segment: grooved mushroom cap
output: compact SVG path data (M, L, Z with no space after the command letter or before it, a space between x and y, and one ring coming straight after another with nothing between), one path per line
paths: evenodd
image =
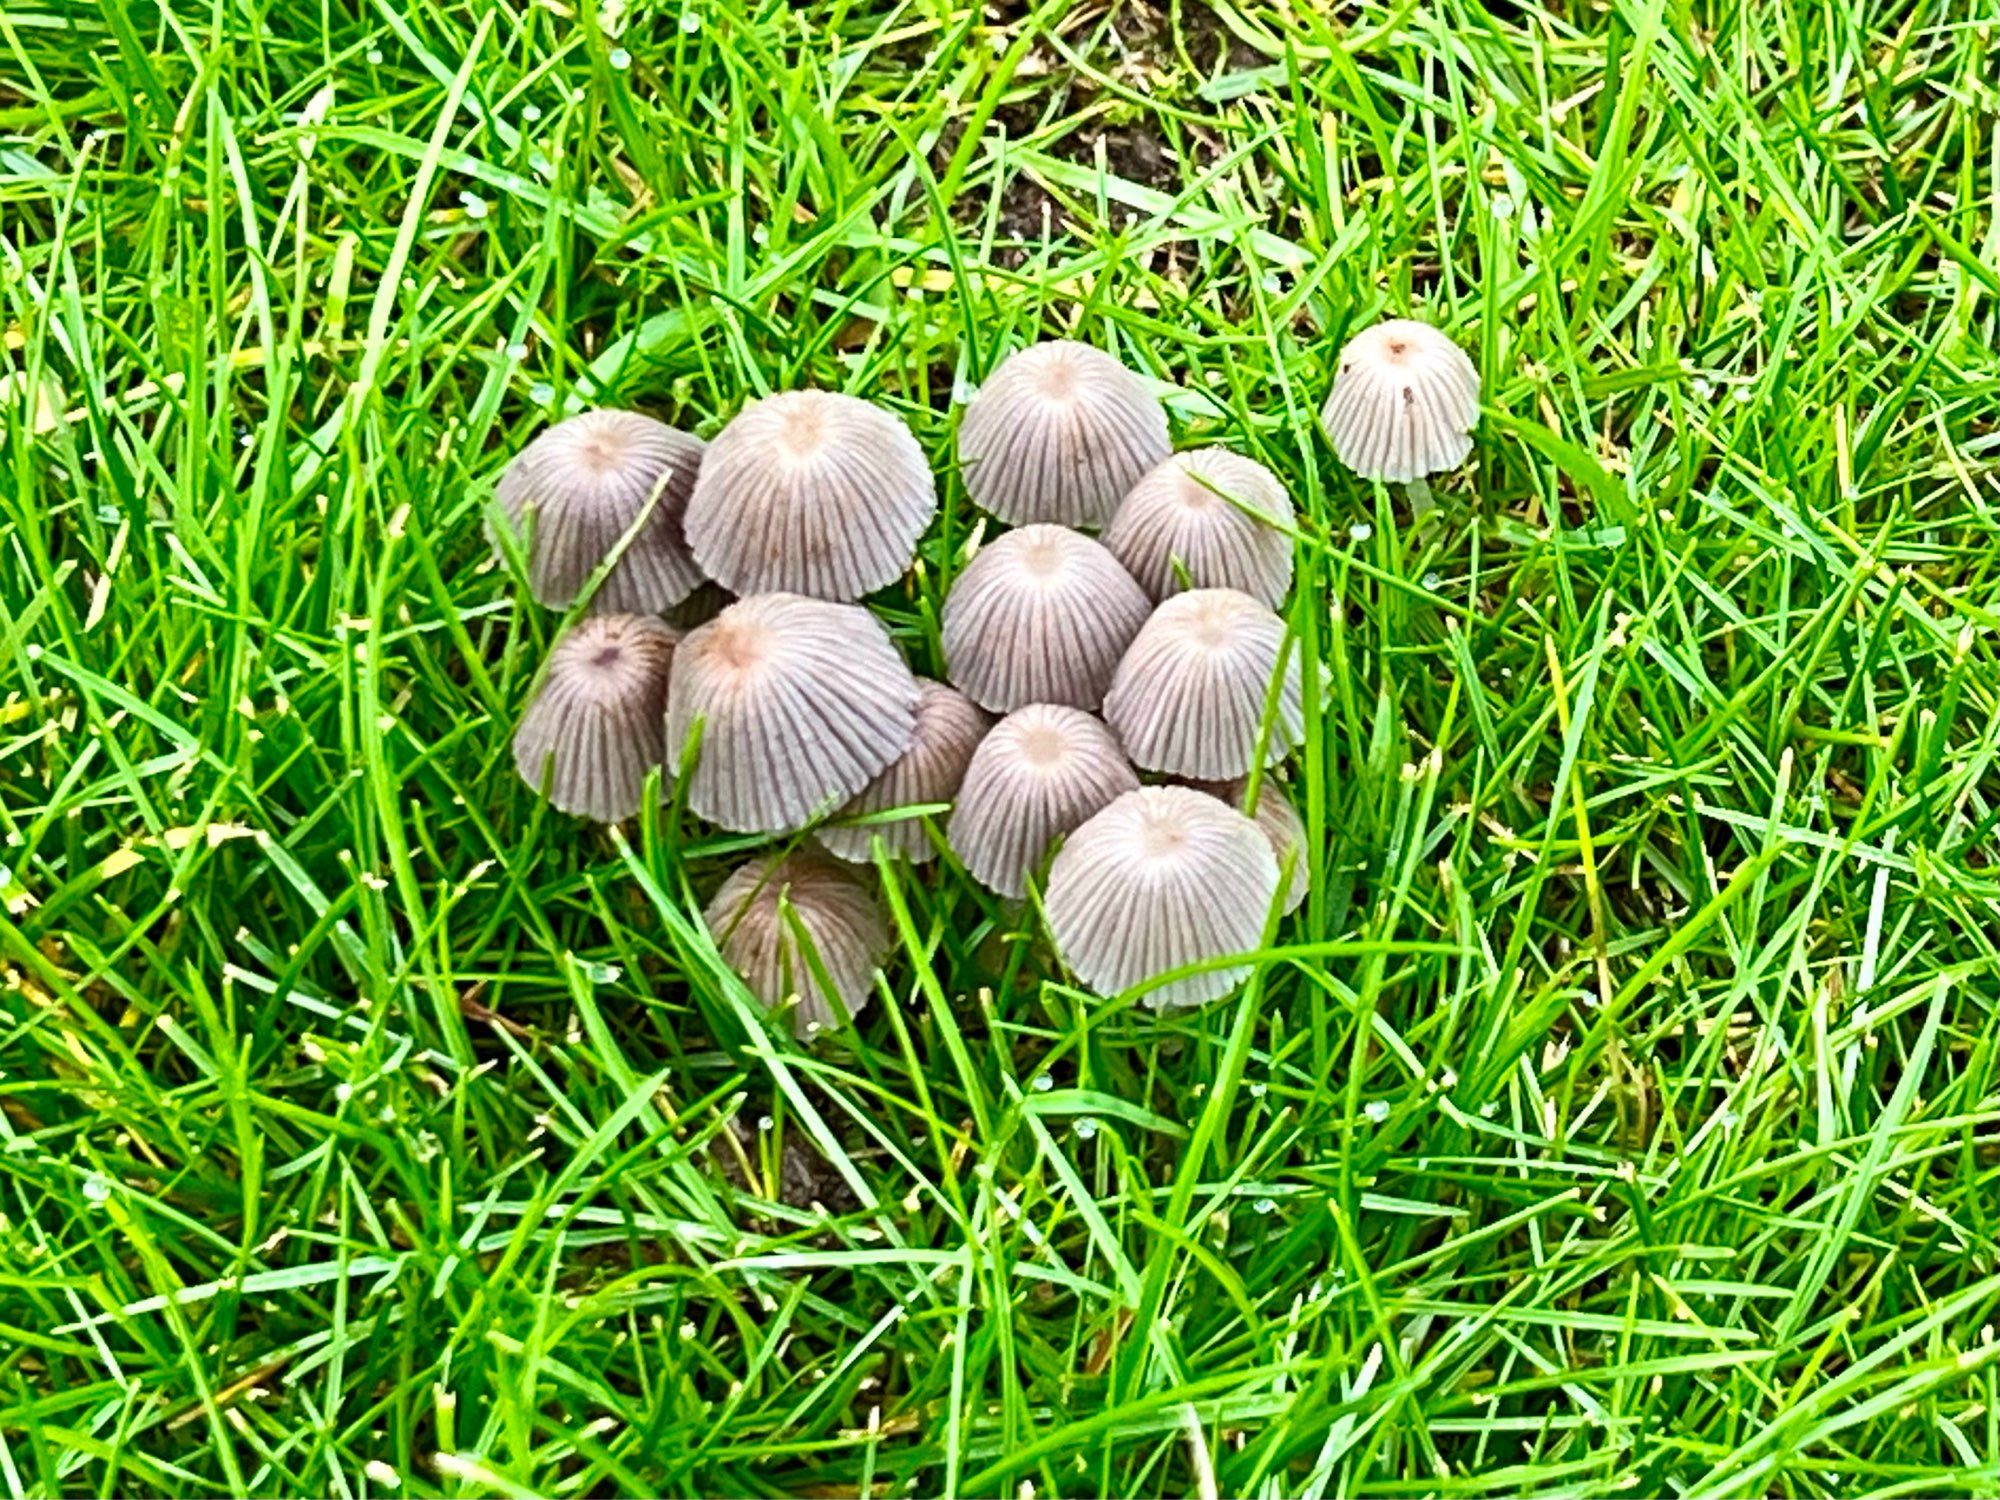
M683 516L704 452L700 440L634 411L596 410L571 417L543 431L512 460L499 481L495 496L510 528L526 542L530 589L540 604L565 609L642 513L648 517L590 601L593 612L657 613L679 603L702 581L683 537Z
M775 1008L796 995L798 1003L793 1019L797 1033L808 1036L860 1013L872 998L873 974L890 948L889 927L872 891L853 871L811 851L798 851L786 856L764 855L738 868L722 883L703 914L723 956L761 1002ZM832 990L823 989L798 935L801 929Z
M1282 910L1290 915L1303 901L1310 887L1305 824L1283 788L1266 776L1260 783L1255 809L1246 813L1268 839L1281 873L1290 859L1291 863ZM1248 778L1239 778L1223 783L1193 783L1197 788L1243 812Z
M969 873L985 887L1005 897L1019 898L1053 840L1079 825L1115 797L1138 786L1138 778L1105 725L1084 711L1060 705L1029 705L1007 716L981 741L966 772L948 828L949 842Z
M1175 453L1144 475L1125 497L1103 537L1104 543L1155 601L1182 591L1174 564L1178 561L1194 587L1235 587L1274 608L1283 601L1293 578L1292 530L1295 514L1289 494L1274 474L1258 462L1220 447Z
M1064 527L1039 523L1005 534L981 549L954 582L943 612L942 637L949 675L954 683L985 708L1002 713L1039 701L1096 710L1123 654L1151 611L1148 597L1103 544Z
M919 677L919 697L914 737L909 750L841 810L844 817L856 817L919 804L949 802L955 797L975 749L989 729L990 719L966 697L946 685ZM817 837L827 850L845 860L861 862L871 859L872 838L880 836L889 852L919 864L935 858L936 850L919 817L907 817L899 820L830 824L818 830Z
M539 688L512 740L516 766L523 779L561 811L608 823L620 821L638 812L646 774L665 760L664 716L677 634L654 617L631 615L596 615L578 622L553 647Z
M1213 797L1188 787L1162 786L1140 789L1120 797L1073 832L1052 864L1044 906L1052 937L1065 962L1094 992L1111 997L1184 965L1256 950L1277 885L1278 869L1266 837L1248 818ZM1177 979L1147 992L1144 1002L1156 1008L1198 1005L1227 994L1250 973L1247 963Z
M779 593L745 597L684 638L674 657L667 717L667 747L673 772L682 773L692 726L702 721L701 740L687 784L687 803L696 814L728 830L784 834L850 800L908 749L915 730L918 686L883 627L862 607Z
M958 453L967 489L976 504L1010 525L1051 522L1074 526L1102 526L1133 482L1171 451L1166 411L1141 379L1112 356L1089 345L1059 339L1030 346L1005 359L967 405L958 433Z
M1470 432L1478 418L1481 379L1468 356L1443 332L1419 321L1399 319L1382 322L1353 337L1340 353L1334 383L1321 418L1339 459L1360 477L1406 483L1462 464L1471 450Z
M739 595L779 591L850 602L897 580L910 565L918 541L938 508L935 484L927 460L907 426L898 417L857 397L804 389L754 400L712 440L687 510L686 531L694 556L707 575Z
M1270 609L1244 593L1228 589L1198 589L1170 597L1153 612L1121 662L1105 700L1104 717L1134 762L1149 771L1204 780L1223 780L1247 774L1253 760L1269 684L1283 654L1286 658L1284 679L1267 746L1267 760L1273 764L1301 740L1303 730L1297 652L1285 650L1285 622Z

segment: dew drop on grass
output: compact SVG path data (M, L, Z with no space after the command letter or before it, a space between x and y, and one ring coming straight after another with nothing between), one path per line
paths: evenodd
M107 1201L111 1195L111 1189L108 1180L100 1174L94 1174L84 1182L82 1190L86 1199L95 1204L101 1204Z
M1275 1211L1276 1205L1270 1197L1260 1197L1254 1201L1253 1206L1254 1211L1260 1214L1269 1214Z
M1372 537L1373 533L1372 525L1365 523L1355 523L1350 529L1350 535L1353 541L1358 543L1367 541Z
M1035 1076L1032 1083L1033 1089L1038 1092L1046 1092L1053 1088L1053 1080L1050 1075L1043 1073Z
M593 983L603 985L616 983L622 976L622 968L615 964L602 962L588 961L582 965L583 973Z
M467 216L475 220L485 219L490 210L490 205L482 198L470 192L465 192L460 195L462 205Z
M1423 588L1434 593L1441 588L1443 581L1442 576L1434 570L1426 573L1421 580Z
M1078 1139L1087 1140L1094 1138L1098 1131L1097 1121L1088 1117L1078 1119L1074 1127L1074 1133Z
M1248 1084L1248 1091L1252 1098L1262 1099L1267 1091L1268 1085L1260 1081Z
M541 120L543 112L540 106L531 102L524 104L521 113L521 117L524 123L532 124Z
M366 55L369 64L379 66L384 62L384 52L379 48L371 48Z
M530 387L529 396L531 401L538 405L545 406L549 405L554 399L554 386L548 381L537 381Z
M683 10L678 21L679 28L683 34L692 35L699 33L702 28L702 23L699 13L691 7Z
M1496 221L1505 222L1513 218L1515 211L1515 203L1510 195L1502 193L1494 196L1491 202L1490 212Z
M508 345L505 352L508 358L512 361L518 363L525 360L529 352L529 348L525 343L517 341Z
M1370 1121L1378 1124L1387 1120L1390 1114L1390 1106L1386 1100L1372 1100L1367 1103L1363 1112Z
M628 50L621 46L613 49L609 55L608 60L612 69L623 72L631 67L632 57Z

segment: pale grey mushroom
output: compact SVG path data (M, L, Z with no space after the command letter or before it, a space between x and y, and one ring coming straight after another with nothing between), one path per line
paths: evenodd
M1247 777L1224 782L1198 782L1193 785L1239 811L1244 811L1268 838L1281 872L1289 866L1282 910L1288 914L1296 910L1310 891L1306 830L1301 817L1283 787L1267 776L1260 780L1254 808L1246 808Z
M1139 789L1116 799L1070 834L1052 865L1043 907L1057 950L1076 976L1099 995L1116 996L1184 966L1251 952L1259 947L1279 876L1267 837L1246 817L1212 796L1188 787L1162 786ZM1199 1005L1225 995L1251 973L1251 962L1184 976L1146 990L1143 1001L1155 1009Z
M1247 774L1254 759L1269 687L1283 657L1284 673L1267 746L1266 762L1274 763L1299 742L1303 734L1299 664L1296 649L1287 650L1285 621L1259 601L1233 589L1199 589L1172 596L1156 609L1121 662L1105 700L1104 717L1135 764L1147 770L1199 780L1224 780Z
M1103 526L1133 482L1171 451L1167 412L1142 379L1106 352L1075 341L1055 340L1032 345L1003 360L967 405L958 432L958 453L965 484L973 502L1011 526L1047 521L1070 526Z
M563 420L538 435L510 463L498 483L495 497L509 527L526 543L529 584L534 597L548 608L567 609L629 530L646 518L590 601L593 612L659 613L677 604L696 588L702 576L683 538L683 517L704 453L699 439L636 412L594 410Z
M919 688L883 626L864 608L784 593L746 596L685 637L675 654L667 718L667 750L676 776L685 769L691 732L700 723L699 747L687 776L687 804L697 815L731 831L778 834L798 829L849 801L908 750L915 733Z
M1182 590L1175 564L1185 571L1190 587L1234 587L1274 608L1283 602L1292 582L1294 507L1282 482L1261 463L1223 448L1205 448L1173 454L1142 477L1126 495L1103 537L1104 543L1156 602Z
M1151 611L1147 596L1103 544L1065 527L1037 523L1005 534L980 549L953 584L943 611L942 639L950 679L984 708L1004 713L1031 703L1056 703L1096 710L1121 658Z
M798 1034L807 1038L861 1013L872 999L874 974L891 947L890 929L872 890L855 872L811 851L801 850L785 856L763 855L732 871L706 907L703 917L721 953L757 999L772 1009L796 1000L793 1022Z
M919 678L919 698L914 737L909 749L840 811L843 820L862 819L915 805L949 802L955 797L974 752L991 725L987 715L961 693L941 683ZM891 820L841 821L827 824L817 831L818 840L836 857L860 863L870 859L873 839L880 837L888 851L918 865L935 858L936 850L920 818L914 816Z
M1411 484L1464 463L1472 447L1470 433L1479 415L1480 377L1468 356L1443 332L1417 320L1395 319L1377 324L1352 338L1339 354L1334 383L1322 413L1322 423L1340 461L1361 477Z
M712 440L687 508L686 531L694 556L708 576L736 594L788 592L836 601L854 601L897 580L911 564L917 544L938 508L935 483L925 456L906 424L892 413L857 398L821 390L782 392L751 403Z
M588 617L571 627L552 649L540 685L512 740L516 766L523 780L559 810L608 823L622 821L639 811L646 774L665 761L664 715L677 634L662 622L649 616L611 614Z
M1004 897L1019 898L1054 840L1074 828L1115 797L1138 786L1138 778L1107 728L1091 714L1062 705L1029 705L1005 717L980 743L965 774L948 828L949 843L968 872L986 888Z

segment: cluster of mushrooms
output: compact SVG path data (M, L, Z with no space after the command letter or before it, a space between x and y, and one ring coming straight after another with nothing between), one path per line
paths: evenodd
M1303 738L1297 647L1280 612L1292 583L1295 510L1282 482L1259 462L1221 447L1173 452L1166 410L1147 382L1098 348L1058 339L1008 357L965 407L958 431L958 463L970 500L1008 529L983 541L951 583L940 622L946 683L915 677L888 631L861 601L903 578L939 506L930 464L900 418L855 396L801 389L754 400L708 443L632 411L592 410L547 428L506 468L495 498L540 603L567 610L588 592L587 613L554 645L513 743L519 774L559 810L610 823L634 816L656 767L694 815L722 830L788 842L731 872L704 912L719 952L758 998L810 1036L863 1010L892 941L868 873L878 851L919 866L946 852L974 881L1011 902L1035 888L1055 950L1078 980L1107 997L1140 988L1152 1006L1199 1005L1235 988L1275 913L1294 910L1308 890L1302 820L1269 773ZM1453 341L1427 325L1398 319L1366 330L1345 347L1322 419L1338 456L1360 475L1411 484L1465 460L1480 401L1477 371ZM731 600L697 624L700 599Z

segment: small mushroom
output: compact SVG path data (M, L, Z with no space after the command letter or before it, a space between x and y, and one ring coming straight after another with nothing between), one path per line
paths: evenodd
M1143 380L1106 352L1074 341L1056 340L1031 345L1004 360L967 405L958 431L958 454L968 492L975 503L1009 525L1050 522L1073 526L1103 526L1133 483L1171 450L1166 411Z
M1097 994L1113 997L1183 966L1250 952L1259 947L1278 881L1277 865L1266 837L1248 818L1213 797L1186 786L1148 787L1119 797L1072 833L1052 864L1044 908L1052 937L1065 963ZM1194 1006L1223 996L1249 975L1251 963L1181 977L1148 990L1143 1000L1155 1008Z
M726 878L703 913L722 955L761 1003L775 1008L797 997L793 1023L798 1034L807 1038L861 1013L872 998L873 975L891 947L889 927L874 894L853 871L809 850L783 856L765 855L746 863Z
M692 729L701 722L699 749L687 774L687 804L697 815L734 832L778 834L793 831L850 800L909 749L915 730L919 688L886 631L865 608L776 592L743 598L685 637L674 657L667 717L667 750L675 775L683 774Z
M1341 462L1363 478L1413 484L1463 463L1472 448L1470 434L1479 414L1480 378L1470 359L1446 334L1424 323L1396 318L1376 325L1351 338L1339 355L1335 380L1322 414L1323 425Z
M778 393L751 403L712 440L686 511L687 536L695 558L707 575L738 595L782 591L837 601L854 601L893 582L911 565L917 543L938 508L935 484L927 460L907 426L890 412L854 397L814 389Z
M943 645L950 679L984 708L1003 713L1039 701L1096 710L1120 660L1151 610L1145 593L1104 545L1072 529L1039 523L1003 535L980 550L954 582L943 611Z
M704 453L700 440L639 413L600 409L571 417L542 432L509 463L496 488L496 499L509 527L526 541L530 589L547 608L568 609L595 570L642 517L646 518L590 601L594 612L658 613L680 603L702 580L683 535L683 517Z
M523 780L560 810L611 824L637 813L647 773L665 761L664 716L677 633L654 617L607 613L576 623L552 649L537 692L512 740L516 766Z
M1247 777L1220 783L1193 783L1197 789L1214 796L1236 810L1245 812L1265 835L1282 872L1290 863L1282 910L1287 914L1296 910L1310 890L1306 831L1300 815L1282 787L1267 777L1260 781L1254 810L1246 808Z
M1168 598L1150 616L1120 664L1104 702L1104 717L1136 765L1155 772L1202 780L1223 780L1247 774L1253 761L1269 686L1284 657L1284 676L1267 747L1267 761L1274 763L1301 740L1303 729L1297 654L1286 650L1285 621L1258 600L1232 589L1197 589Z
M949 802L955 797L976 748L991 725L986 715L964 695L941 683L918 678L919 696L914 736L909 749L841 810L842 818L858 818L919 804ZM818 829L817 837L830 853L848 861L869 861L874 837L880 837L889 851L919 865L935 858L936 850L920 818L831 823Z
M1103 537L1104 543L1156 602L1182 590L1175 563L1184 569L1191 586L1236 588L1275 608L1288 592L1293 574L1292 531L1296 513L1282 482L1259 462L1219 447L1175 453L1144 475L1125 497Z
M1138 778L1107 728L1094 716L1068 706L1039 704L1024 707L1007 716L982 740L967 769L948 828L948 841L968 872L986 888L1008 898L1022 897L1028 879L1056 838L1073 829L1117 796L1138 786Z

